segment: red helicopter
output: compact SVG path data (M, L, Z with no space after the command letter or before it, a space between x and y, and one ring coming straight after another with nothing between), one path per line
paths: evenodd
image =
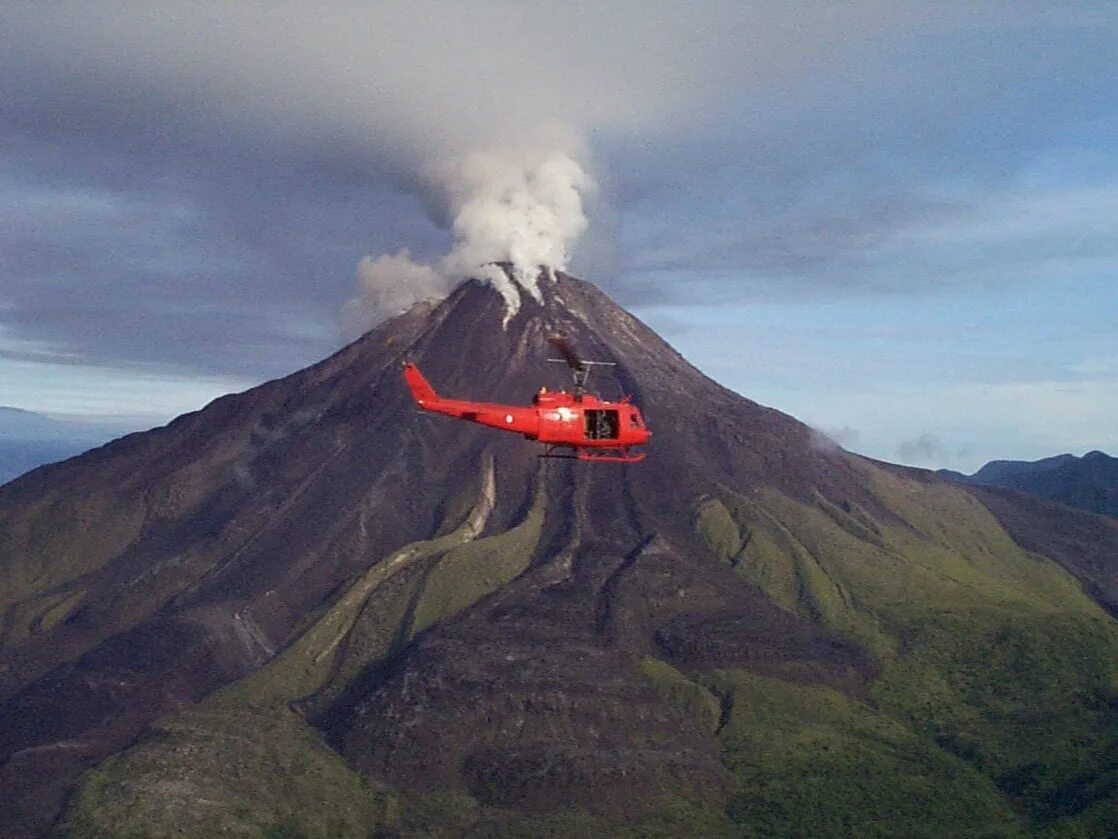
M542 457L576 458L583 461L633 463L644 460L644 452L630 452L630 447L647 443L651 435L644 422L639 409L627 396L618 402L606 401L586 392L586 385L592 366L614 366L614 362L592 362L580 360L564 339L550 339L564 357L547 361L568 364L573 371L574 387L572 394L562 390L554 392L541 387L533 398L531 407L526 407L443 398L439 396L414 363L407 361L404 365L404 377L418 406L424 410L474 422L498 429L515 432L547 445ZM555 454L557 449L572 449L576 454Z

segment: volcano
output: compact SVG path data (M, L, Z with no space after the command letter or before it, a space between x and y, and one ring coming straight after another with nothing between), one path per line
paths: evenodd
M557 272L506 321L505 300L485 284L467 281L442 302L420 304L317 365L0 487L0 832L7 836L70 835L567 835L918 833L938 823L949 833L1096 828L1113 818L1118 776L1118 523L1000 490L956 486L930 473L876 462L845 452L796 420L720 387L592 285ZM516 436L417 412L400 374L403 359L413 359L443 394L523 405L540 386L564 387L564 371L546 363L552 335L564 335L584 356L617 364L594 382L604 398L632 395L654 432L645 462L629 465L540 460L538 446Z

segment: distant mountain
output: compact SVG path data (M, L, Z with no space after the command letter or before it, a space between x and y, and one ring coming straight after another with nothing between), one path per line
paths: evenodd
M1064 454L1032 462L999 460L990 462L970 476L948 470L940 470L940 474L953 480L973 485L1001 487L1034 495L1069 506L1095 513L1118 517L1118 460L1100 451L1092 451L1081 457Z
M957 485L928 472L874 462L820 442L804 423L720 387L592 285L561 274L507 320L504 299L482 283L467 282L439 304L421 304L316 365L0 487L0 836L127 836L617 836L1108 835L1118 781L1118 522L1001 490ZM604 395L632 394L654 431L647 460L634 466L541 459L536 443L474 425L418 413L401 377L401 361L412 358L443 395L506 402L569 383L568 371L546 363L553 334L563 334L585 357L617 363L591 382Z
M123 430L103 425L97 425L59 420L34 412L8 406L0 406L0 485L38 467L73 457L120 435Z
M39 466L67 459L81 453L91 447L84 442L21 440L10 440L0 439L0 484L3 484Z
M42 414L13 407L0 405L0 436L7 437L37 437L49 433L54 427L56 423Z

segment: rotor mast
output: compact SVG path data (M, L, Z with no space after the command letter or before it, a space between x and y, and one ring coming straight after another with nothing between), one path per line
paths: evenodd
M597 366L616 366L616 362L594 361L587 361L580 358L570 345L566 338L557 336L547 339L558 350L563 357L558 359L554 358L546 359L550 362L566 364L571 368L574 385L573 395L576 401L581 401L586 391L586 386L592 367Z

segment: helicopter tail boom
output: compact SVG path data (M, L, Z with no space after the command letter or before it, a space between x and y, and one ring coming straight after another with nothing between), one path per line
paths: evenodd
M404 377L416 402L421 406L427 403L440 401L437 393L413 362L406 362L404 366Z

